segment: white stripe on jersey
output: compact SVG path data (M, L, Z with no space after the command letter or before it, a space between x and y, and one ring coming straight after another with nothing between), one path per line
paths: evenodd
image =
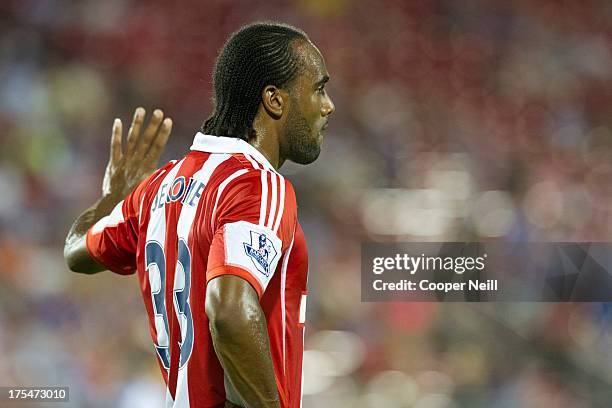
M264 226L266 214L267 206L268 192L267 171L260 171L261 179L261 197L260 212L260 216L258 224Z
M286 358L286 321L285 300L286 278L287 268L294 241L295 235L295 230L291 242L286 252L285 256L283 260L281 272L281 282L280 293L281 301L282 331L283 339L282 343L283 361L283 374L285 374Z
M274 217L276 213L277 197L277 193L278 179L275 173L270 172L271 180L271 197L270 210L268 216L268 220L266 223L266 228L272 229L274 220Z
M166 234L166 226L165 205L163 205L152 212L147 228L146 238L146 242L152 241L156 241L160 244L162 248L165 248ZM163 316L156 314L154 318L157 337L157 346L162 347L169 347L169 337L167 333ZM156 267L150 267L148 277L151 287L151 301L154 306L155 302L153 293L158 291L157 287L161 288L160 270ZM172 168L166 175L161 183L160 188L165 184L168 185L173 181L183 163L184 158ZM149 207L148 211L152 211Z
M261 169L262 167L258 162L249 155L248 154L244 154L245 158L251 163L255 170L256 169Z
M298 323L304 324L305 323L306 313L307 299L307 295L302 293L301 297L299 309L299 319Z
M226 186L233 180L238 177L248 172L248 169L242 169L235 172L227 178L219 185L215 202L211 215L211 232L213 237L215 233L215 223L216 209L221 195Z
M188 242L189 235L194 221L198 206L182 205L181 210L177 224L177 234L178 238ZM188 376L188 362L183 368L179 370L177 381L175 396L174 408L187 408L190 406L189 399ZM228 154L211 154L201 168L190 177L199 181L206 185L215 169L223 162L232 156ZM178 262L175 273L174 291L180 290L184 288L177 287L177 282L185 282L184 273L178 266ZM175 305L175 313L181 328L181 332L182 336L186 335L187 330L185 326L186 322L184 318L178 313L179 307ZM183 336L180 343L186 341ZM181 271L184 276L179 276ZM176 303L176 299L173 295L174 302ZM187 303L191 302L187 297Z
M285 198L285 181L283 176L279 174L279 176L278 174L280 186L279 199L280 200L278 214L275 222L273 228L272 228L275 233L277 233L283 215Z

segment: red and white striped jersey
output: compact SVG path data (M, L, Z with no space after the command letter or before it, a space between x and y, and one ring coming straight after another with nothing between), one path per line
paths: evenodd
M206 286L209 280L223 274L237 275L248 281L258 293L262 309L266 316L277 385L283 407L300 407L301 401L303 339L308 261L306 243L297 219L297 209L294 190L290 182L276 172L262 154L249 144L239 139L206 135L198 133L189 153L179 161L173 161L158 170L143 182L108 215L95 224L87 233L87 247L92 257L112 271L125 275L137 272L150 326L150 331L163 377L167 385L167 407L223 407L225 400L224 375L212 344L205 307Z

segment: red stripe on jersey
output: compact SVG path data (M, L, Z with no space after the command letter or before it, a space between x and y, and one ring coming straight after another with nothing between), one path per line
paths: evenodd
M179 342L181 341L181 334L180 325L173 307L174 303L174 288L177 260L178 239L176 227L178 223L178 219L183 205L182 200L177 200L172 202L165 204L166 226L166 238L164 251L166 256L166 289L165 298L166 310L169 322L170 350L170 377L168 383L168 388L173 398L175 398L180 356ZM189 155L185 159L174 178L184 177L187 181L198 170L202 167L210 155L196 157ZM167 191L171 191L171 186L169 186Z

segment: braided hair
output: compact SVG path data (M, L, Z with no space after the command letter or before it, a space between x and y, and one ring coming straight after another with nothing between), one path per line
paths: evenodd
M272 85L281 88L291 83L300 69L300 61L292 47L293 40L308 40L307 34L297 28L281 23L258 22L243 27L231 35L221 50L216 62L213 77L214 96L213 100L214 108L212 115L202 124L201 131L207 134L239 138L247 141L256 135L252 125L261 100L261 93L265 86Z

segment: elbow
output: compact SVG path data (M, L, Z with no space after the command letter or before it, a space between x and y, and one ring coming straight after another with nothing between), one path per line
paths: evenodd
M66 239L64 246L63 253L64 259L69 269L73 272L82 273L82 265L78 258L77 254L75 250L75 246L74 241L70 235Z
M64 258L67 265L70 271L78 273L83 273L82 266L78 260L77 257L73 256L67 248L65 248L64 251Z
M70 250L70 248L68 244L67 243L64 247L63 253L64 259L69 269L73 272L79 272L78 268L79 268L78 262L72 254Z
M73 240L69 237L66 241L63 253L65 261L69 269L73 272L85 274L93 274L101 271L105 269L102 265L98 264L90 255L87 249L86 244L84 239Z
M77 273L91 273L90 270L91 269L87 263L83 261L82 257L80 257L74 252L68 244L64 248L64 258L67 265L70 271Z

